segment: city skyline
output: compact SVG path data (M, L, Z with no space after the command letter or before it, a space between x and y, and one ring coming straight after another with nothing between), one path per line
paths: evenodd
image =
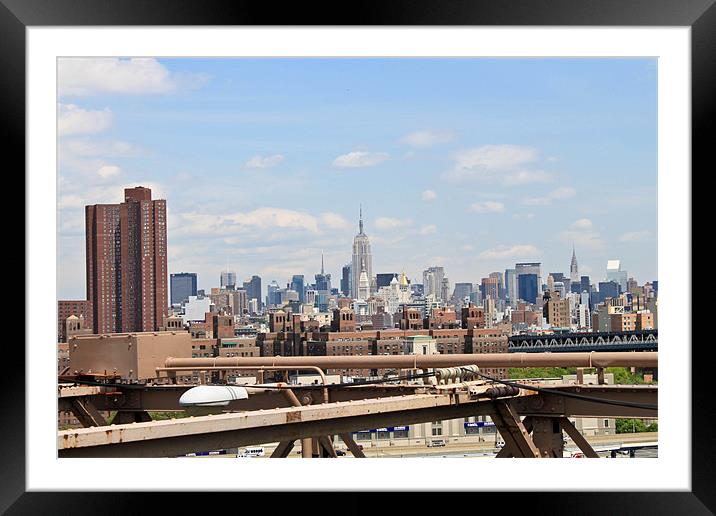
M222 270L236 271L238 283L254 275L283 284L294 275L305 274L309 283L320 268L323 251L326 272L340 279L342 266L351 261L351 243L358 229L358 208L362 204L365 228L372 247L373 273L404 271L416 283L429 266L442 266L451 283L478 283L491 272L512 268L516 262L540 261L545 275L553 270L567 273L574 244L581 274L590 275L594 284L605 279L607 260L617 260L640 283L657 279L656 248L656 60L644 59L269 59L193 59L91 60L72 59L60 62L59 131L59 299L81 299L85 293L84 205L120 202L124 186L150 186L156 198L167 199L168 273L197 272L199 290L217 286ZM118 79L110 85L97 72L102 67Z

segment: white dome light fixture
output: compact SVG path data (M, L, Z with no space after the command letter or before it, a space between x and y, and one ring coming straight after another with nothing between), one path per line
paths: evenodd
M248 391L243 387L218 385L214 386L206 385L201 385L190 389L183 393L179 400L180 405L184 407L196 407L227 406L231 401L244 399L248 399Z

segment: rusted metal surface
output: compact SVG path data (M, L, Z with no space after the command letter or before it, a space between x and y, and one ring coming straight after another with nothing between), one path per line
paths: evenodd
M294 441L283 441L276 447L274 451L269 458L286 458L294 448Z
M539 451L541 457L546 458L562 458L563 454L564 444L562 429L559 422L559 418L555 417L533 417L531 420L532 428L528 430L530 432L532 441Z
M320 436L317 438L320 449L322 450L321 457L327 457L336 458L337 456L336 452L330 439L326 436Z
M495 353L471 354L407 355L322 356L264 357L166 358L165 367L176 367L249 366L257 367L264 366L314 366L333 369L354 368L398 368L415 369L458 366L472 364L487 368L514 367L618 367L626 366L643 367L658 367L658 352L588 352L572 353Z
M185 409L179 403L179 399L183 393L195 385L174 385L156 386L149 385L138 388L129 386L108 388L100 387L91 387L88 391L91 401L99 411L123 410L180 411ZM331 401L341 401L406 395L426 390L424 385L368 385L345 388L331 388ZM232 401L227 408L231 410L252 410L287 407L292 406L280 390L251 387L249 399ZM290 388L302 398L306 397L307 404L323 403L324 394L322 385L290 385ZM80 395L80 390L74 394L66 393L58 401Z
M581 417L614 417L637 418L658 418L658 409L630 407L604 404L586 400L571 398L549 393L541 393L536 396L521 396L512 399L510 403L521 415L553 415ZM583 395L594 398L652 405L656 405L658 398L658 387L654 385L563 385L549 385L550 389Z
M414 395L410 396L348 402L335 402L301 407L234 413L123 425L114 425L97 429L82 429L60 432L58 436L59 456L154 457L178 455L198 450L223 448L298 439L319 435L333 435L367 428L416 423L440 419L450 419L480 413L479 403L463 395L456 405L452 397L440 395Z
M481 393L470 392L476 387L442 393L433 392L339 402L308 404L300 400L312 392L321 400L322 396L319 390L305 389L291 397L288 390L275 390L273 395L289 408L280 408L142 423L115 425L98 429L84 429L59 432L58 443L61 456L98 456L115 457L168 456L197 451L271 442L305 440L305 453L309 457L318 450L309 444L314 436L344 434L369 428L393 426L479 415L489 415L495 412L494 402ZM497 403L507 406L501 425L509 428L510 420L504 421L505 416L520 414L528 416L556 416L655 417L657 410L623 407L561 397L554 394L527 392L523 390L520 396L502 399ZM550 384L550 388L618 401L657 404L657 386L579 386ZM523 454L524 443L517 443L513 437L509 448ZM529 433L528 424L522 423L524 430ZM486 384L479 389L492 388ZM431 389L421 386L424 391Z
M599 458L598 454L593 449L591 446L583 436L576 428L568 418L564 417L560 417L558 420L560 426L570 437L573 441L584 454L587 458Z
M346 433L339 434L339 436L346 445L351 453L352 453L354 457L359 458L365 458L365 455L363 451L352 438L350 434Z
M494 402L491 417L505 442L505 447L510 451L510 455L516 457L526 457L535 458L540 457L540 453L530 437L517 412L507 404L502 402Z
M103 426L107 425L107 421L105 419L88 399L73 398L70 403L70 409L71 411L84 427L90 427Z
M219 371L223 373L233 370L256 370L258 383L263 383L264 379L263 371L270 371L307 370L315 372L321 377L322 385L327 385L327 379L323 370L315 366L305 365L303 366L262 366L258 367L246 366L200 366L202 367L188 366L160 367L156 368L157 377L161 377L161 373L176 374L176 372L185 372L198 371L202 372L211 371ZM329 398L327 387L323 389L324 398L324 402L328 402Z

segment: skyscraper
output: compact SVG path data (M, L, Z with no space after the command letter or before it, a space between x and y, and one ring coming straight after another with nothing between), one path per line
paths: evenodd
M423 283L424 295L426 296L434 295L438 300L442 300L442 292L443 280L445 276L443 267L433 266L423 271Z
M236 273L232 271L222 271L220 279L220 285L222 289L234 289L236 286Z
M280 303L280 288L275 279L267 287L267 304L269 307L278 306Z
M359 276L358 287L358 299L367 300L370 296L370 284L364 262L361 262L361 271Z
M573 245L573 252L571 260L570 269L570 280L572 284L576 284L576 283L580 282L580 277L578 271L578 267L575 249Z
M541 263L537 262L528 262L524 263L517 263L515 266L515 272L518 298L528 302L535 303L540 291L542 283L541 274ZM522 282L522 287L519 277L523 275L532 275L536 276L536 282L531 278ZM532 288L533 280L535 285L534 297L532 294ZM523 297L523 295L528 295L529 298Z
M325 292L330 295L331 287L331 274L325 274L323 257L322 253L321 262L321 270L320 274L315 275L315 286L317 291L321 292Z
M305 284L304 275L293 275L292 280L290 286L291 290L298 292L299 300L302 304L305 300Z
M171 304L173 305L182 303L189 298L189 296L197 296L197 273L175 273L170 275Z
M351 270L352 266L350 263L342 266L342 274L340 282L340 289L342 294L347 297L351 295L351 277L352 279Z
M253 275L252 277L246 280L243 284L244 289L246 290L247 296L247 300L250 304L251 299L257 299L257 306L258 310L261 310L263 304L261 300L262 292L261 278L257 275Z
M506 269L504 275L505 283L506 297L509 301L511 306L516 306L517 302L517 292L516 273L516 269Z
M376 276L376 288L379 289L386 286L390 286L393 278L397 276L397 273L393 272L389 273L378 273Z
M167 313L167 251L166 200L151 200L151 190L141 186L124 189L124 202L119 204L102 204L85 206L86 228L86 255L87 299L93 303L93 333L147 331L155 331L164 324Z
M369 282L369 296L370 294L370 283L372 276L372 256L370 243L368 237L364 232L362 213L362 208L361 206L359 221L359 233L354 237L351 270L351 295L356 298L359 293L359 285L360 275L364 266L365 272Z
M624 271L621 269L620 260L608 260L607 267L606 282L612 281L616 283L620 286L621 292L627 292L627 271Z
M456 309L462 308L462 306L466 305L465 301L467 297L469 302L469 296L472 291L472 283L455 283L455 285L452 297L452 302L456 305Z
M518 299L531 303L536 303L539 290L538 276L535 274L529 273L531 274L520 274L518 277Z

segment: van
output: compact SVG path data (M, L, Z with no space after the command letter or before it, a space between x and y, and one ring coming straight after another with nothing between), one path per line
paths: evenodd
M430 447L442 447L446 446L446 441L443 439L434 439L429 442L427 446Z

